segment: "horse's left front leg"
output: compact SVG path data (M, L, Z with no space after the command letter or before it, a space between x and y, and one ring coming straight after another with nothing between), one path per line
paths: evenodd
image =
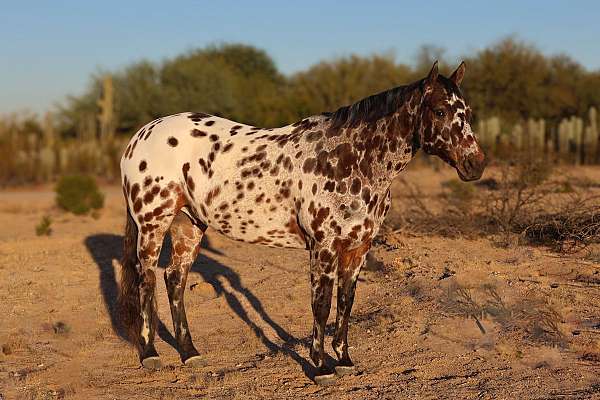
M311 259L310 272L311 276L312 310L314 319L313 326L312 344L310 351L310 356L317 370L314 380L318 384L331 384L335 379L335 374L331 369L326 366L325 359L326 354L324 350L324 336L327 321L330 311L335 269L330 256L326 260L322 260L321 254L316 248L311 251Z
M370 247L370 243L366 243L355 249L337 255L339 260L337 274L338 279L337 292L337 311L335 332L332 346L338 358L339 362L335 369L336 374L339 376L355 373L355 368L348 351L348 324L354 300L357 279L361 269L365 262L367 253Z

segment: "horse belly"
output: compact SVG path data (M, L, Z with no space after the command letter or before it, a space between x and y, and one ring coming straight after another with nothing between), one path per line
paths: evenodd
M235 162L222 158L214 163L214 175L209 179L201 180L196 189L194 204L200 219L213 229L232 239L244 242L261 244L273 247L300 248L306 248L305 240L296 223L296 213L292 195L287 192L282 196L280 183L277 178L266 176L250 178L241 176L244 169L236 166Z
M235 190L235 181L232 186L233 190L227 190L231 183L221 179L222 187L215 196L215 189L208 192L205 199L213 195L215 202L209 201L208 207L205 201L199 205L201 218L211 228L234 240L250 243L262 244L274 247L299 248L305 249L306 245L304 239L297 226L292 204L274 201L266 191L253 190L242 192Z

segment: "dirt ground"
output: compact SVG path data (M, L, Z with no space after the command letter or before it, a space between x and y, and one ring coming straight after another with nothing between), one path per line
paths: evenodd
M375 259L361 275L349 333L352 357L359 368L359 375L340 378L335 385L323 387L313 384L307 348L312 324L307 254L303 251L280 250L235 242L209 231L202 253L189 275L186 302L190 327L197 346L210 364L197 370L182 366L175 348L164 280L159 279L158 300L161 323L157 348L166 367L154 373L141 369L135 352L120 335L114 309L116 281L112 260L120 257L124 212L119 188L103 187L107 203L97 218L73 216L55 209L52 187L2 191L0 199L0 399L145 399L149 398L284 399L323 398L352 399L600 399L600 265L582 255L564 257L543 247L522 246L499 248L491 238L464 239L392 229L380 237L372 253ZM456 176L447 168L438 173L426 168L407 171L404 177L433 198L441 191L442 182ZM53 218L51 237L37 237L34 229L44 214ZM400 185L394 185L394 204L410 201ZM587 170L583 172L599 179L600 170ZM330 317L330 330L336 314L334 305ZM327 350L333 354L328 337Z

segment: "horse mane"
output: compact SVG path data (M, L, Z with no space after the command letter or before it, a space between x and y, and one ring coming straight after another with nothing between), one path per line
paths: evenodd
M332 128L339 128L343 126L355 127L362 122L368 123L376 121L397 111L406 100L407 94L411 93L422 84L423 80L419 80L410 84L393 88L370 96L362 99L350 105L344 106L331 113L324 113L332 120Z

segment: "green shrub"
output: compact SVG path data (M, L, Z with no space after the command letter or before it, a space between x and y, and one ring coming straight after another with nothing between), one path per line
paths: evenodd
M35 228L37 236L48 236L52 233L52 229L51 227L52 221L50 217L48 216L43 216L39 224Z
M73 175L71 176L63 176L59 181L56 187L56 201L58 206L63 209L78 215L86 214L92 209L99 209L103 207L104 201L104 196L99 190L94 177L83 175Z

